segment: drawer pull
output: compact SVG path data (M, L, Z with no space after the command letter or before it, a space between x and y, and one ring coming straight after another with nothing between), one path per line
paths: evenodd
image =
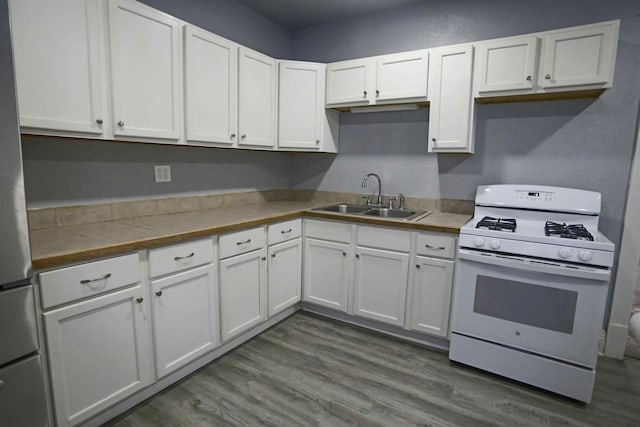
M236 243L238 246L247 244L251 242L251 239L248 239L245 241L238 242Z
M292 232L292 228L291 228L287 230L283 230L282 229L281 234L286 234Z
M136 298L136 300L140 305L143 301L143 297L138 297L140 298Z
M176 261L180 261L181 260L190 258L194 256L196 254L193 252L188 255L184 256L178 256L174 257L175 262Z
M155 295L159 297L163 295L163 291L162 290L158 290L160 291L155 292Z
M441 246L437 247L426 244L425 247L432 250L445 250L446 248L447 247Z
M266 256L265 256L261 257L262 262L263 261L266 261L267 257L266 259Z
M421 265L417 264L416 265L416 269L421 269Z
M271 256L273 258L277 257L276 256L276 253L272 253Z
M110 273L108 273L103 276L98 278L92 279L84 279L80 281L80 284L87 284L103 280L105 280L111 277L113 275Z

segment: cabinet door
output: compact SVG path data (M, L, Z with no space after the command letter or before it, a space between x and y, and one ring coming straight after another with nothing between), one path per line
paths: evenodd
M538 80L541 87L546 88L588 85L610 85L613 79L612 73L614 66L617 45L618 23L608 23L587 28L552 33L546 36L542 58L543 62Z
M277 74L276 63L274 59L246 48L240 46L239 53L239 126L240 137L238 144L242 146L275 147L277 121L276 116L277 100Z
M111 0L109 4L109 24L114 121L114 135L120 136L145 137L176 140L180 138L181 118L181 64L180 21L170 16L132 0Z
M238 47L235 43L188 24L185 28L185 105L186 141L191 142L217 143L227 146L232 146L236 143L237 125L237 85Z
M478 66L477 75L478 93L505 91L516 91L520 93L529 93L534 91L534 84L536 80L537 61L539 38L533 36L493 42L481 43L477 45L478 53Z
M376 76L377 80L375 97L376 102L392 100L395 101L406 99L422 98L426 100L427 96L428 70L428 55L427 51L419 51L415 52L408 52L378 57L377 61L377 69Z
M409 254L400 253L384 250L357 247L356 252L356 260L354 282L354 295L353 308L354 314L394 325L400 326L404 325L406 296L408 281L408 272Z
M146 386L150 381L147 342L147 329L144 323L144 304L141 285L130 289L116 292L45 313L44 320L57 425L77 424Z
M213 349L218 343L218 318L217 289L213 265L207 265L202 267L151 282L152 293L153 326L155 349L156 372L158 377L162 377Z
M348 244L330 242L306 238L304 254L304 300L309 302L345 312L347 311L349 268L349 263L351 250Z
M272 316L283 310L299 302L301 298L302 278L302 242L300 238L290 241L278 244L269 247L268 252L269 265L268 268L268 315Z
M267 299L266 249L264 249L233 257L220 261L220 303L222 340L224 341L260 323L266 319Z
M415 273L412 286L411 311L410 327L414 330L446 337L448 333L449 315L450 311L454 261L452 261L416 256Z
M326 105L333 105L347 104L360 105L365 105L371 103L374 99L373 95L375 79L374 75L375 71L375 59L369 58L327 64Z
M289 61L284 61L279 63L279 127L278 148L287 148L315 150L320 150L321 127L324 108L325 65L321 64Z
M47 1L35 0L10 0L11 24L18 100L21 126L30 128L84 133L98 135L102 134L106 99L103 92L104 66L103 15L100 11L97 0L78 1L74 0Z
M472 128L474 104L471 91L472 81L473 46L468 45L437 49L431 52L431 65L429 75L430 114L429 119L429 152L473 152L473 135Z

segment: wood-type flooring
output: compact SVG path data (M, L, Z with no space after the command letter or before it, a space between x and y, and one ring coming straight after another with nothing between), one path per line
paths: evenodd
M415 426L616 426L640 426L640 360L627 359L623 361L599 358L593 402L586 405L449 361L446 354L343 323L304 312L299 312L208 365L192 375L112 421L109 425L115 427L160 426Z

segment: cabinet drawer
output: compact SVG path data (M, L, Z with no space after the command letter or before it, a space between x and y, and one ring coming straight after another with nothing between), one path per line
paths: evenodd
M388 228L369 227L363 226L358 226L357 237L357 245L362 246L392 250L403 252L410 252L411 242L410 232Z
M213 243L211 238L200 240L149 250L150 277L155 277L183 270L213 262Z
M438 257L453 258L455 255L456 238L451 236L444 236L424 234L418 234L417 241L417 246L416 253L419 255L436 256Z
M351 241L351 228L350 224L344 223L326 221L310 220L305 220L305 236L323 240L327 240L339 242L348 243Z
M42 297L42 306L46 308L120 288L140 281L139 261L137 253L124 256L107 259L38 274Z
M265 236L264 227L257 228L231 233L220 236L219 241L219 245L220 257L221 259L255 250L261 248L265 245Z
M293 220L271 225L268 226L268 241L269 245L293 239L301 236L301 221L302 220L298 219Z

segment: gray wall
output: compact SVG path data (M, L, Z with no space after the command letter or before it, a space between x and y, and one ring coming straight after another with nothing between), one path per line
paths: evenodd
M601 192L603 196L602 231L619 244L640 99L640 2L634 0L601 2L589 0L518 2L504 0L470 1L435 0L415 3L396 9L313 27L294 33L294 56L302 60L331 61L508 36L620 18L622 20L614 86L597 99L478 106L476 155L435 155L426 153L428 112L341 114L340 153L336 156L294 154L292 162L292 187L352 191L361 191L359 185L362 175L370 171L379 172L383 177L386 192L429 197L472 199L477 185L495 183L531 183L582 188Z
M159 144L119 143L85 140L65 139L31 136L23 136L22 142L28 203L30 207L38 207L158 196L189 193L209 193L260 189L289 188L290 155L283 153L197 147L175 147ZM153 166L158 164L170 164L172 168L172 183L155 183Z
M27 202L30 207L97 202L105 199L156 196L187 192L200 193L249 189L286 188L288 183L290 154L212 149L203 149L180 146L145 145L25 136L23 142ZM141 0L146 4L271 56L286 58L291 56L291 37L288 31L233 0ZM153 164L172 164L173 183L153 184Z

